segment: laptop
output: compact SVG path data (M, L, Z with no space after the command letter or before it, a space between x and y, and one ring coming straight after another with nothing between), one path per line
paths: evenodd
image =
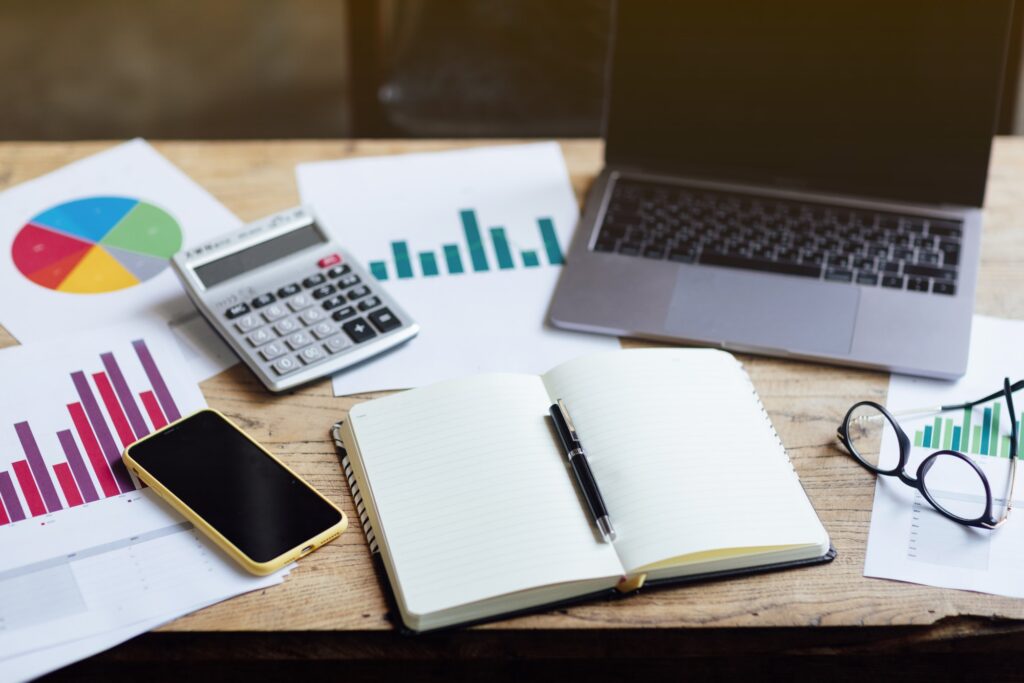
M605 166L590 191L548 314L553 325L566 329L716 346L737 351L817 360L938 378L956 378L966 370L981 234L981 212L1009 33L1012 0L719 0L656 2L635 0L617 3L605 124Z

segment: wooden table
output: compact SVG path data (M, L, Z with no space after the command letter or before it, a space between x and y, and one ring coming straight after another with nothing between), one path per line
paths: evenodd
M230 663L233 671L292 660L436 662L453 658L480 662L524 657L586 664L598 655L621 661L670 661L683 656L734 661L731 670L765 671L733 655L796 653L812 660L827 653L956 652L959 663L968 652L991 664L990 651L1024 651L1024 601L862 577L874 479L836 449L835 429L848 405L861 398L885 401L886 374L743 355L744 362L818 512L840 553L833 564L717 583L650 591L625 601L589 604L460 631L410 638L395 635L386 616L386 606L363 539L355 524L341 539L301 561L283 585L207 608L85 663L72 671L105 671L114 663L130 668L151 662ZM448 149L488 143L483 141L264 141L256 142L161 142L155 147L246 221L297 203L294 166L312 160ZM268 395L244 367L238 366L201 385L209 404L230 415L356 519L326 428L365 396L334 398L328 380L280 397ZM994 145L986 205L977 312L1024 319L1024 186L1024 139L1003 138ZM113 143L0 143L0 188L14 185L108 147ZM561 143L580 199L602 163L602 144L590 140ZM0 330L0 345L16 343Z

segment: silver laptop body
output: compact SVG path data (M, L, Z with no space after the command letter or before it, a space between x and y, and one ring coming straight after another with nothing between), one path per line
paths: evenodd
M606 165L592 186L549 311L552 324L565 329L723 347L729 350L824 361L940 378L957 378L966 369L981 236L981 206L1011 5L1009 1L892 3L753 2L718 0L713 3L619 3L608 110ZM794 13L798 36L813 30L864 33L855 15L872 10L883 25L890 14L893 26L880 40L900 41L900 33L924 22L935 32L967 31L958 41L939 35L930 42L947 50L974 49L970 92L948 91L935 97L957 103L950 115L923 119L924 139L907 145L950 147L952 159L968 167L919 167L902 157L875 172L858 154L870 160L882 156L911 120L879 116L860 145L854 125L836 145L835 164L848 164L831 176L829 161L812 154L819 140L822 157L829 157L831 128L823 126L806 145L801 130L787 129L777 109L751 113L747 121L770 120L745 138L761 177L741 171L744 145L728 151L728 131L746 131L694 115L695 121L660 120L659 109L671 113L678 97L654 91L655 111L634 113L633 105L659 85L633 84L643 59L650 59L648 43L691 30L678 41L724 41L722 32L738 30L725 17L769 11L751 19L749 28L784 34ZM681 63L650 65L666 88L690 87L692 79L665 76L692 68L693 53L685 53ZM971 174L943 201L930 201L951 173ZM952 135L963 118L966 138L947 145L937 132ZM722 155L740 158L716 167L716 136L726 142ZM746 67L741 56L723 67L729 74ZM806 147L789 157L784 143L791 139ZM911 95L929 107L928 84ZM887 87L903 78L898 63ZM771 138L773 125L781 129L779 147ZM700 133L676 133L683 126L699 127ZM862 84L858 98L871 91L871 84ZM715 75L715 64L709 64L703 78ZM702 107L699 97L687 107ZM715 117L731 116L725 107Z

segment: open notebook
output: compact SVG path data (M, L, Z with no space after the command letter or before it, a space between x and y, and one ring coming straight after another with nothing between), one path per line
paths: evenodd
M741 364L728 353L706 349L644 349L597 354L564 363L544 375L486 374L448 381L355 405L339 433L349 458L372 550L378 546L404 625L418 631L471 622L613 590L630 591L646 583L830 560L835 553ZM547 412L556 398L565 400L616 528L615 543L603 543L589 516Z

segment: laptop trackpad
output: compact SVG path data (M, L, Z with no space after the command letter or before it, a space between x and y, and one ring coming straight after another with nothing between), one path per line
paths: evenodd
M712 268L688 267L680 270L666 321L666 332L679 337L799 352L844 355L850 353L859 299L859 287L848 284L826 282L794 277L779 277L743 271L729 271Z

